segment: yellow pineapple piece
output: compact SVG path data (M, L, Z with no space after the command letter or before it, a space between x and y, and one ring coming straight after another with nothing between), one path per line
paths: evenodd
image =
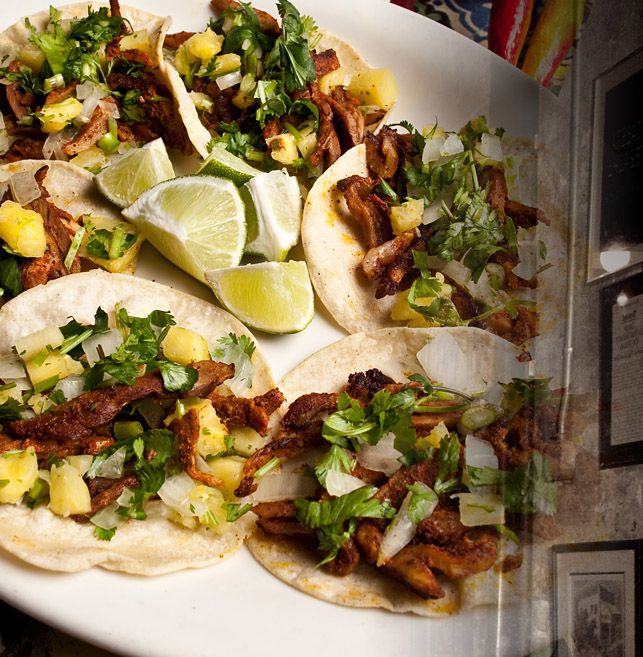
M50 350L55 349L61 346L64 340L64 336L58 327L54 326L50 326L22 337L15 341L15 347L18 355L26 362L30 360L44 350Z
M396 102L399 92L395 78L393 74L389 69L384 68L372 69L357 73L351 80L347 89L365 105L372 105L387 110L391 109Z
M8 199L0 207L0 238L17 254L24 257L41 257L46 252L46 237L43 219L39 213L32 210L22 208L19 204Z
M38 475L38 467L37 458L33 446L24 450L0 454L0 503L9 503L14 504L19 502L24 494L34 485Z
M211 359L207 341L198 333L190 329L176 326L171 326L161 345L164 354L166 358L182 365L187 365L195 361Z
M249 456L259 449L263 447L269 442L269 438L261 435L256 431L250 427L243 427L241 428L233 429L230 433L233 439L234 449L243 456Z
M148 30L140 30L122 36L119 43L121 51L130 50L139 50L149 55L154 55L154 49L150 40L150 36Z
M424 208L424 203L423 199L409 199L400 205L391 207L391 221L393 232L397 235L416 227L422 223Z
M208 468L210 473L224 482L219 487L226 499L234 499L234 490L238 487L241 480L243 467L246 459L239 456L228 456L214 459L208 462Z
M58 466L52 466L50 474L50 497L49 508L55 514L65 517L74 514L88 513L91 509L91 499L88 487L78 469L69 463L64 463Z
M83 104L73 97L64 100L58 103L53 103L48 105L44 105L41 110L37 115L41 123L41 127L43 131L49 134L59 132L81 114L83 110Z
M83 372L83 367L81 363L75 360L66 354L62 354L57 350L53 350L43 357L38 355L29 361L25 362L25 366L32 385L36 386L39 383L56 376L60 380L72 375L81 375Z

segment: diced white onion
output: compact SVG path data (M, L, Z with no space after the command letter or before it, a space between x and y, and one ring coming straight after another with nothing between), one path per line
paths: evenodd
M465 461L467 466L480 467L487 467L495 469L499 467L498 459L491 444L487 441L471 435L467 435L465 441Z
M477 282L474 282L471 278L471 270L458 260L453 260L446 263L442 269L443 273L448 276L457 284L462 287L475 299L491 306L498 302L495 301L496 293L491 286L489 277L486 271L482 272Z
M65 378L59 381L54 388L54 391L61 390L65 397L66 401L69 401L77 397L83 393L84 383L84 377L73 375Z
M110 479L118 479L122 477L123 473L124 465L127 452L127 448L124 446L117 450L100 464L100 465L95 472L95 476Z
M349 474L335 470L331 470L326 474L325 483L326 490L332 495L338 497L349 493L366 485L365 482Z
M107 111L112 118L116 119L120 118L120 112L117 103L110 99L100 99L97 104Z
M503 158L503 153L501 139L500 137L488 133L484 133L478 146L477 149L480 155L486 159L495 161L502 162Z
M42 479L43 480L49 484L51 480L50 471L45 469L39 469L38 472L38 478Z
M29 171L25 171L12 174L10 181L10 185L13 197L16 203L23 206L40 197L41 193L33 172Z
M12 383L15 384L15 389L21 393L32 389L33 387L30 381L27 377L19 377L21 378L9 379L4 379L5 383L8 384Z
M167 478L159 490L158 495L165 504L182 515L193 515L189 509L190 502L189 499L191 493L195 486L194 481L184 471L178 474Z
M460 138L455 134L451 132L444 141L440 150L440 155L444 157L449 157L455 155L464 151L464 145Z
M394 446L395 436L391 431L379 440L377 444L373 445L366 444L361 446L357 456L358 462L363 466L369 469L384 473L389 476L399 469L400 463L397 459L402 455Z
M108 331L94 335L89 338L82 343L83 350L87 357L88 364L92 366L101 359L114 353L123 342L122 335L118 329L110 329ZM104 356L100 355L98 347L101 347Z
M121 494L116 501L119 506L126 508L130 507L134 499L135 495L135 491L129 488L125 488Z
M217 85L219 89L224 90L234 86L241 83L242 77L241 73L239 70L221 76L215 79Z
M81 455L76 455L68 456L66 460L67 460L70 465L79 472L81 476L85 475L91 466L93 460L93 456L86 454Z
M74 129L66 128L64 130L50 134L45 141L43 145L43 155L45 159L54 159L67 161L68 157L64 152L62 147L72 138L73 130Z
M417 526L409 517L408 510L413 493L409 490L396 515L386 529L378 552L377 561L377 565L380 566L384 564L394 556L414 538ZM427 512L421 520L428 518L433 512L438 503L438 499L436 495L435 501L427 508Z
M20 357L12 352L0 357L0 379L6 382L9 379L15 379L24 378L26 373Z
M96 526L108 530L120 526L126 519L118 512L119 506L118 502L113 502L113 503L99 511L90 518L90 522Z
M3 114L0 111L0 155L2 155L8 150L10 146L10 142L9 137L4 120ZM0 199L4 195L4 191L2 189L2 182L0 179Z
M424 164L435 161L439 159L441 155L441 150L445 142L445 139L440 137L432 137L434 138L427 139L422 154L422 161Z
M422 219L422 223L426 225L434 222L442 216L442 208L443 202L448 206L450 206L453 200L453 193L449 190L442 190L437 196L435 200L427 207L424 210Z
M464 526L469 527L487 525L504 524L505 520L505 508L501 497L497 494L481 493L460 493L453 496L459 498L460 516L460 521Z
M252 496L255 502L267 502L294 499L298 497L307 497L315 493L317 486L317 480L313 477L302 472L293 472L285 476L285 473L272 471L271 473L264 476L259 481L257 489Z

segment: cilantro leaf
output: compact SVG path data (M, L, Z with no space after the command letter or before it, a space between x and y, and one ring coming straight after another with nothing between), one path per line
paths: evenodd
M506 415L511 418L524 407L536 407L547 403L551 396L551 391L549 387L550 378L539 378L527 379L513 378L511 382L507 384L500 384L503 389L503 396L501 405Z
M18 261L17 257L13 256L0 257L0 290L8 292L11 297L15 297L22 292L22 286ZM2 292L0 292L0 297L2 296Z
M460 443L457 434L451 432L448 437L443 438L440 444L438 456L439 460L439 473L434 485L435 492L439 495L449 492L460 484L459 478L452 476L457 473L458 469L460 454Z
M198 374L197 370L191 367L182 365L165 360L161 360L156 362L162 377L165 389L169 391L187 391L193 388L198 379Z
M356 457L343 448L333 444L330 449L318 462L315 468L315 475L322 486L325 486L326 477L329 471L337 471L349 474L353 471L356 463Z
M111 541L116 532L117 528L115 527L110 529L106 529L99 527L94 527L94 532L93 530L94 535L98 540L107 541Z
M10 421L21 419L21 412L27 408L26 405L22 404L17 400L13 398L9 398L0 404L0 423Z
M57 18L57 12L55 13L50 11L50 21L52 26L51 30L38 34L34 26L30 23L29 19L25 19L25 24L31 33L29 40L37 46L43 53L51 70L52 74L62 74L65 67L65 64L75 45L68 39Z
M252 376L253 370L252 359L256 346L252 339L247 336L243 335L238 336L234 333L230 333L226 336L221 337L218 341L219 346L213 352L213 357L222 362L235 365L235 374L232 380L248 387L252 387Z
M252 509L252 505L248 503L243 505L238 503L228 502L223 503L223 507L226 512L226 520L231 523L236 521L242 516Z
M438 501L438 497L434 491L428 486L420 481L407 486L410 495L407 508L407 513L410 520L416 525L429 516L435 507Z
M508 511L526 514L539 512L550 515L554 513L556 508L557 489L556 484L552 481L547 460L539 452L534 451L529 461L512 472L508 472L504 475L503 496L505 505Z

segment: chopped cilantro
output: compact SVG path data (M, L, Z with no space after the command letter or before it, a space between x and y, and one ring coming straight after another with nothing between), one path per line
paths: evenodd
M325 487L326 477L329 471L337 471L349 474L355 469L356 457L340 446L333 444L328 452L320 459L315 468L315 475L322 486Z
M16 256L2 256L0 253L0 297L2 297L4 292L8 292L11 297L15 297L22 292L22 287L18 260Z
M94 536L99 540L107 541L111 541L116 532L117 528L115 527L110 529L106 529L99 527L94 527Z
M218 339L218 346L213 352L213 357L222 362L235 365L235 374L232 380L248 387L252 387L252 364L251 360L256 347L252 339L244 335L237 336L233 332Z
M238 503L228 502L223 503L223 507L226 512L226 520L231 523L236 521L242 516L252 509L252 505L248 503L243 505Z
M27 407L14 398L9 398L0 404L0 423L21 419L21 412L25 410Z
M550 378L539 378L527 379L513 378L511 382L507 384L500 384L503 388L503 397L501 405L505 413L508 417L512 417L524 407L536 407L547 403L551 396L551 391L549 387Z

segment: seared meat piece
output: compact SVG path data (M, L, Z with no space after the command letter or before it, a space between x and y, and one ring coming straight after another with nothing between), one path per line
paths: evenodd
M458 511L446 508L440 503L429 517L419 523L417 530L417 536L420 541L424 543L434 543L438 545L446 545L459 541L463 534L470 529L460 523L460 516Z
M19 138L12 143L8 151L4 154L3 158L8 162L14 162L29 159L44 159L43 152L44 139L28 137Z
M504 223L505 211L505 205L507 198L508 190L504 172L499 168L487 166L483 170L480 175L480 185L484 187L488 185L487 201L492 208L497 211L498 219Z
M365 133L364 122L364 117L359 108L359 101L349 92L341 86L337 86L332 91L330 97L326 97L331 109L333 113L333 122L341 145L342 153L363 142Z
M460 317L464 320L471 319L479 314L479 308L477 303L463 287L459 286L451 279L447 276L445 276L445 280L453 289L451 299Z
M165 99L172 96L165 88L159 88L159 94L165 98L163 100L144 102L143 107L145 118L144 122L147 127L158 136L162 137L165 143L172 148L174 148L187 155L192 154L193 148L188 136L186 129L172 101Z
M523 555L524 554L520 553L515 555L507 555L503 560L500 566L501 572L506 573L520 568L523 562Z
M334 559L326 564L326 569L332 574L338 576L345 576L353 572L359 564L360 560L360 554L356 544L353 538L349 538L342 546Z
M279 120L274 117L272 117L268 119L267 118L265 126L262 131L262 135L266 141L275 136L279 135L281 130Z
M529 309L522 305L517 305L517 318L512 318L507 311L500 311L489 316L481 322L482 327L491 332L517 345L521 345L528 340L538 335L538 313Z
M22 449L22 441L18 439L15 439L0 432L0 455L4 452L13 451L13 450Z
M266 533L285 536L302 536L311 537L315 536L315 531L304 526L296 519L295 506L292 501L276 501L274 502L266 502L255 505L252 510L258 517L257 525Z
M91 504L91 511L87 514L79 514L72 516L78 521L87 520L99 511L116 501L126 488L138 488L140 484L136 474L130 474L120 479L112 482L111 485L99 493L92 497Z
M331 72L340 68L340 63L336 53L333 49L328 49L319 53L315 52L311 53L315 67L317 79Z
M202 482L208 486L215 487L220 486L223 482L222 480L198 469L197 464L197 458L198 454L197 450L200 433L200 427L198 409L192 408L180 418L173 420L169 428L175 436L178 453L178 461L188 475L194 479Z
M505 211L514 221L516 227L530 228L535 226L539 223L543 223L549 225L549 221L540 209L525 205L517 201L507 199L505 206Z
M31 113L31 105L35 102L35 98L32 93L22 90L20 82L13 82L5 86L7 101L17 120L19 120L27 116ZM9 64L7 68L9 72L16 73L20 71L20 65L18 61L14 60Z
M63 146L64 153L69 156L74 156L96 144L109 130L109 126L108 122L111 114L104 106L99 104L93 111L89 122L82 126L77 135Z
M396 174L400 162L400 158L398 152L398 133L386 125L377 135L370 133L365 137L366 159L370 173L375 177L381 178L389 180Z
M76 92L77 82L73 82L63 87L58 89L55 89L48 93L45 100L45 105L55 104L63 101L70 97Z
M338 181L337 188L344 194L349 211L359 224L362 230L366 247L370 249L386 242L392 237L390 217L390 210L387 204L373 192L379 183L378 179L372 179L354 175Z
M385 387L386 385L394 383L392 379L377 369L373 368L363 372L351 373L348 378L348 383L345 390L350 397L366 403L371 399L374 394Z
M105 54L106 60L109 61L120 59L126 60L131 63L139 64L149 69L153 69L157 68L157 63L150 55L143 51L138 49L131 49L121 50L120 45L121 36L118 36L106 46Z
M118 71L112 71L107 78L107 83L110 89L114 91L124 92L136 90L140 93L139 103L141 99L149 99L157 95L157 90L155 78L151 74L144 72L135 77L126 74Z
M370 248L364 257L361 264L362 270L368 279L373 280L380 278L388 265L401 255L405 253L414 242L417 236L417 230L414 228L404 232L390 240L374 247Z
M190 364L190 366L198 371L198 377L197 381L191 390L184 394L185 396L196 397L206 397L218 386L225 381L233 377L235 369L234 364L228 364L216 361L207 360L203 361L198 361Z
M502 266L507 280L507 287L513 290L519 287L526 287L535 290L538 286L537 278L535 275L529 279L525 279L518 276L513 272L513 268L518 265L519 259L516 253L509 251L499 251L492 255L490 260Z
M401 504L408 492L407 486L417 482L422 482L433 488L439 471L439 465L432 459L427 459L414 465L402 467L394 473L384 485L382 485L373 497L381 502L388 499L395 508L399 508Z
M253 7L252 9L257 16L262 30L266 34L275 38L279 36L281 32L281 29L276 19L266 12ZM210 4L213 10L219 14L228 9L239 9L242 5L235 0L211 0Z
M14 435L20 437L34 437L40 439L44 438L62 441L74 440L92 435L95 428L113 420L120 411L129 403L143 398L161 395L164 391L162 380L159 373L142 375L131 385L120 384L87 392L72 400L58 406L50 412L29 419L13 421L7 424L7 429Z
M121 17L121 12L120 7L119 0L109 0L110 8L110 15L113 17Z
M329 167L341 156L342 152L340 142L333 121L333 112L327 96L321 93L318 89L316 83L310 86L313 90L312 94L308 92L308 99L312 100L319 109L319 127L316 146L310 157L310 162L315 167L323 161L325 167Z
M437 413L417 413L412 416L412 423L418 435L423 436L428 435L440 422L444 422L447 427L451 429L455 428L465 410L454 410ZM457 401L436 400L430 402L430 406L448 408L452 406L458 407L462 404Z
M188 39L196 33L191 32L181 31L181 32L169 34L166 35L164 41L163 46L171 49L176 50Z
M278 408L285 399L279 390L275 388L260 396L252 398L241 398L233 396L225 396L214 393L208 396L218 415L228 430L250 426L262 435L266 434L270 415Z
M32 437L31 436L21 441L20 449L26 449L29 447L33 447L39 462L46 467L51 456L62 458L70 455L87 454L97 454L105 448L114 443L113 439L95 435L91 435L77 439L72 439L61 441L57 439Z
M286 431L304 429L310 428L311 423L320 428L323 421L323 417L326 413L335 412L337 409L337 393L309 393L299 397L291 404L282 421L282 426Z

